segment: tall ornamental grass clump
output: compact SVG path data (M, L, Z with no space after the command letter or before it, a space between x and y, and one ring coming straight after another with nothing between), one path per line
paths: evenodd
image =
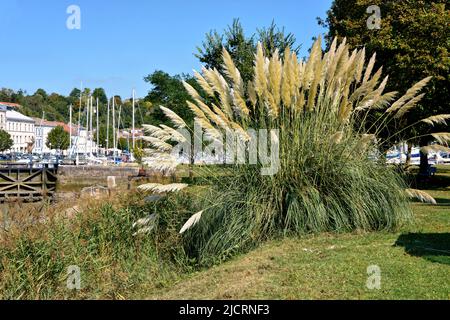
M199 93L186 82L185 87L196 103L186 102L195 115L195 122L203 128L203 134L214 144L226 133L233 132L240 143L248 148L255 137L248 134L248 129L278 129L279 135L272 139L272 147L279 145L279 167L275 175L261 175L263 164L259 161L255 164L226 164L219 175L213 175L217 167L201 165L202 170L209 171L209 189L199 194L197 203L200 211L193 215L182 228L186 251L204 263L210 263L251 247L264 239L280 235L328 231L342 232L356 230L394 230L411 219L411 212L407 200L408 196L418 196L425 200L429 196L420 191L407 189L400 176L387 166L378 152L385 142L376 136L391 121L396 121L416 105L423 96L420 91L431 78L421 80L396 101L396 92L384 92L388 77L382 78L382 69L374 71L375 55L366 63L365 49L350 51L344 40L339 46L335 39L327 53L322 53L320 37L314 44L308 59L302 62L289 48L281 55L277 51L270 57L265 57L260 43L255 56L253 81L244 83L228 52L223 50L224 76L216 69L206 69L195 75L203 92ZM173 170L178 164L173 152L175 143L184 143L187 138L175 129L187 128L185 121L169 109L161 107L175 127L145 125L149 135L145 138L154 148L150 152L160 170ZM140 188L157 192L171 187L150 184ZM431 124L449 119L447 114L422 120ZM449 138L449 133L437 133L434 137L444 144ZM444 149L445 145L432 147Z

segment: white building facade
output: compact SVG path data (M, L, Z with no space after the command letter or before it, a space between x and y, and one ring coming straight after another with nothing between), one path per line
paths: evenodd
M80 154L85 155L91 155L95 153L97 153L97 145L93 138L86 129L82 128L78 131L80 132L75 132L73 136L72 137L72 150L69 150L69 154L72 155Z
M35 118L35 133L36 139L33 151L33 153L42 154L48 154L52 153L52 150L48 147L46 143L49 132L57 126L55 123L52 123L44 120L38 119Z
M35 139L35 123L33 119L22 114L16 111L6 107L6 110L1 112L0 120L4 119L3 125L5 129L10 135L14 143L10 151L23 153L27 152L28 147L34 143Z
M7 131L6 130L6 115L7 107L0 104L0 129Z

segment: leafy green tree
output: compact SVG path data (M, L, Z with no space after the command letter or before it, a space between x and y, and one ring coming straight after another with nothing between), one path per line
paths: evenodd
M80 93L81 93L80 89L76 88L73 88L69 94L69 96L67 97L69 101L74 107L77 102L79 104Z
M1 88L3 89L0 89L0 101L3 102L13 102L12 99L14 92L12 89L5 88Z
M123 104L121 96L117 95L114 96L115 106L118 107Z
M172 76L162 71L156 71L143 79L152 85L152 88L145 99L146 102L150 102L153 106L152 111L147 119L151 121L147 122L154 125L164 124L167 125L171 124L170 120L167 118L159 107L161 105L170 109L182 117L185 121L189 128L193 129L194 116L187 106L186 100L193 102L192 98L188 93L184 87L182 81L185 81L195 88L198 92L202 93L203 91L193 77L185 74ZM190 176L192 176L192 171L194 159L194 154L191 152L191 165Z
M192 101L192 99L185 89L182 82L185 81L200 90L199 86L193 77L186 75L178 75L172 76L162 71L156 71L143 79L150 84L151 84L152 88L144 100L151 103L154 107L149 119L151 124L157 125L160 124L171 124L160 109L159 106L161 105L172 110L181 116L187 121L188 125L193 122L193 116L191 112L187 107L186 101Z
M284 27L280 29L273 21L269 27L265 27L257 30L258 37L257 40L262 43L263 48L265 56L271 56L277 49L281 57L283 57L286 48L290 48L291 52L295 52L298 56L301 46L296 44L296 38L294 34L290 33L286 33Z
M255 50L255 45L254 36L247 37L239 20L235 19L232 24L221 34L214 30L208 33L201 47L197 47L198 52L195 56L208 68L216 68L221 71L223 62L222 55L222 48L225 47L232 57L237 67L241 72L244 82L250 81L253 68L253 61Z
M128 151L129 147L129 143L128 139L121 137L120 137L117 142L117 148L123 151Z
M107 97L104 89L102 88L96 88L95 90L94 88L93 95L94 99L99 99L99 103L105 105L107 104Z
M143 161L142 161L145 155L145 151L141 148L137 146L133 149L133 154L135 158L137 163L142 166L143 165Z
M267 56L270 56L277 48L281 56L282 56L286 47L289 47L298 54L300 47L296 45L296 37L291 33L286 33L284 29L279 29L274 22L267 28L257 29L257 35L246 36L239 19L234 19L232 25L227 28L222 34L214 30L206 34L206 38L203 42L201 47L197 47L197 53L195 56L208 68L215 68L223 73L223 68L222 49L223 47L229 52L245 83L252 79L253 71L253 62L256 51L257 42L261 42Z
M17 92L11 89L5 88L1 88L0 91L0 101L3 102L8 102L22 104L24 96L26 95L26 92L21 89L20 88Z
M102 148L106 148L107 142L106 144L107 137L107 133L106 122L104 122L104 123L100 125L99 134L99 144ZM113 142L113 134L111 126L109 129L109 148L112 148Z
M3 152L7 150L11 149L14 143L9 133L4 130L0 129L0 152Z
M366 47L367 57L376 52L377 64L384 67L383 71L390 76L387 90L399 90L401 95L415 83L428 76L433 76L432 80L426 88L426 93L419 106L411 110L404 121L393 122L382 134L388 136L390 132L395 131L399 128L404 128L403 135L398 135L390 142L393 144L411 137L418 137L411 141L422 146L429 144L433 139L428 133L444 131L449 127L443 125L436 125L432 127L424 123L413 127L408 127L420 119L440 113L448 113L450 80L450 60L449 56L450 42L448 38L450 31L450 11L446 8L447 0L422 0L408 1L386 0L334 0L325 20L319 19L319 23L329 29L326 36L329 46L333 37L346 37L349 45L353 48ZM372 14L366 12L370 5L378 5L381 13L380 29L369 29L366 22ZM426 154L421 153L421 174L426 170L428 163Z
M34 94L34 95L38 95L42 96L45 100L48 96L47 92L43 89L39 88L41 89L37 89L37 90Z
M71 93L70 91L69 97L75 99L79 99L80 95L80 91L81 93L80 89L76 88L72 89Z
M69 105L70 103L66 97L56 93L50 94L46 100L46 105L44 109L48 115L47 119L50 119L50 117L58 121L66 121L69 117Z
M65 150L69 147L70 141L69 143L70 136L68 132L66 132L62 126L57 126L49 132L46 143L47 147L51 149L61 150Z

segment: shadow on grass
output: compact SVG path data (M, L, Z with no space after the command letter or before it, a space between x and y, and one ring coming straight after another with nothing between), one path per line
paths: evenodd
M436 201L438 206L450 206L450 199L448 198L442 198L436 197L434 198Z
M427 177L422 177L415 175L408 175L407 178L408 183L411 187L423 190L447 191L450 185L450 175L438 175Z
M450 198L446 198L434 197L435 201L436 199L436 204L428 204L426 205L432 206L443 207L450 206ZM413 203L423 204L423 202L418 199L411 199L409 200ZM450 196L450 193L449 194Z
M400 235L394 246L402 246L405 248L405 252L410 255L421 257L432 262L435 262L450 265L450 233L409 233Z

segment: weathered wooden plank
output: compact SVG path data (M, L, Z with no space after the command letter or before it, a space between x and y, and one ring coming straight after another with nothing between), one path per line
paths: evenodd
M50 197L56 192L57 172L57 168L50 168L46 167L40 168L33 168L26 166L9 165L6 167L0 167L0 201L7 201L19 199L25 201L39 201L46 197Z

